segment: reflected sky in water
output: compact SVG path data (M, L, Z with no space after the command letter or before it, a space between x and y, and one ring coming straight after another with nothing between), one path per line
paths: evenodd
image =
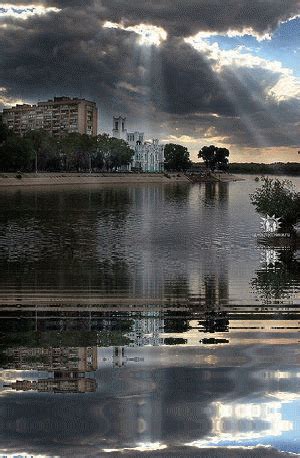
M250 204L249 195L257 185L252 178L240 182L196 185L162 185L0 190L0 452L7 455L16 453L49 456L114 456L120 453L130 456L274 457L300 453L299 393L300 383L299 316L300 294L299 247L293 245L264 247L257 242L256 234L260 231L260 219Z

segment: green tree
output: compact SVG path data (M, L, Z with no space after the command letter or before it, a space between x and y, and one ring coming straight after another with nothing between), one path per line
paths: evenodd
M123 140L111 137L107 134L102 134L97 136L96 159L100 165L102 161L102 167L108 171L116 170L121 167L129 165L131 163L134 153L134 152L127 143Z
M183 171L187 170L191 166L191 162L189 158L189 153L187 148L181 145L177 144L170 143L165 145L164 151L165 159L165 170Z
M0 145L9 137L12 132L11 133L7 126L0 121Z
M18 137L15 135L10 135L6 140L0 147L0 170L8 172L14 172L18 170L23 171L31 171L32 165L34 158L34 149L32 143L27 139Z
M229 157L230 151L226 148L222 148L211 145L209 146L203 146L199 152L198 157L203 159L206 167L212 171L217 170L215 169L222 170L228 170Z
M134 153L134 152L124 140L121 140L113 137L109 139L110 147L110 161L112 169L115 170L120 167L129 165L131 163Z
M41 129L37 130L28 131L23 138L31 142L35 157L34 160L35 164L34 167L38 170L55 170L59 169L60 165L60 160L58 152L58 144L55 138L50 135L47 131Z
M75 133L70 133L63 137L60 141L60 153L65 157L66 167L67 170L75 170L79 171L89 169L91 163L91 159L92 155L96 152L97 144L96 137L92 137L85 134Z
M250 195L251 202L256 208L257 212L265 216L268 215L273 216L274 214L277 218L281 218L282 224L282 230L288 229L291 230L293 225L300 219L300 193L295 192L293 184L288 180L280 180L277 178L262 177L262 186L256 189L254 193Z

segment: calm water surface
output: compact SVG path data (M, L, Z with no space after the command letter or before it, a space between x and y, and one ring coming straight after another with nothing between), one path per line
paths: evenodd
M265 247L257 242L261 220L250 203L249 195L259 185L249 176L244 181L201 185L155 185L58 187L22 189L0 189L0 451L3 455L84 456L113 456L122 453L131 456L287 456L300 453L300 349L299 345L300 267L300 248L288 242L281 246ZM299 177L291 179L299 190Z

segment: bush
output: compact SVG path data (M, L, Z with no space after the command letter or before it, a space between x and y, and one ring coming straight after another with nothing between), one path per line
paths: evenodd
M281 228L283 231L287 229L292 230L292 226L300 219L300 194L295 191L292 182L288 180L282 180L265 177L262 177L262 186L256 189L254 193L250 195L251 202L256 208L257 212L265 216L268 215L273 216L274 214L277 218L281 218L282 225Z

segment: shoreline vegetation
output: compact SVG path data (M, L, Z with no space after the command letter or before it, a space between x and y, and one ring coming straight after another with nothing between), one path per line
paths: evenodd
M262 175L266 174L271 175L288 175L295 176L300 175L300 162L289 162L285 163L281 162L267 164L263 163L229 163L229 169L230 173L247 174L251 174Z

